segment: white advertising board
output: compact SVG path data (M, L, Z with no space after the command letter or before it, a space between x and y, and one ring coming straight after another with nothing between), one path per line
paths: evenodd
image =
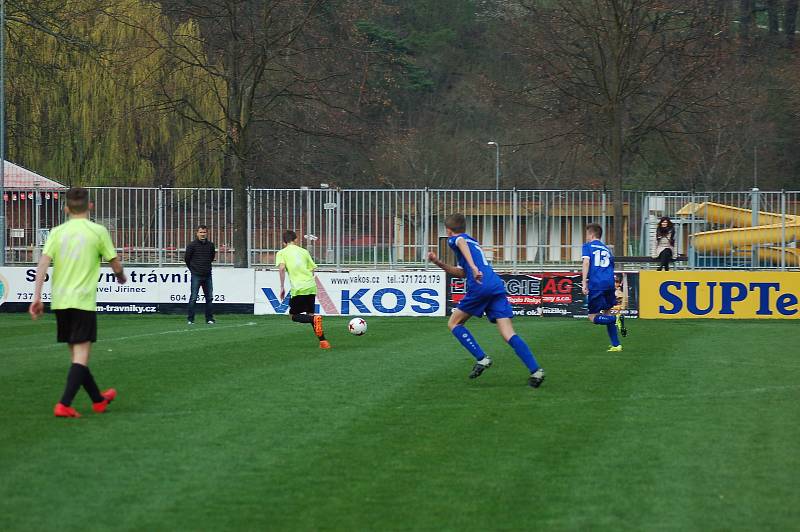
M97 312L120 312L149 313L168 311L176 306L185 307L189 298L191 275L187 268L158 268L136 267L125 268L129 281L123 285L118 284L110 268L105 267L101 269L97 291ZM214 306L221 311L252 311L254 288L254 271L250 269L215 268L212 274ZM32 267L0 267L0 311L24 311L33 298L36 269ZM50 288L49 275L42 291L42 301L50 302ZM204 304L205 300L201 289L197 303Z
M317 284L317 312L324 315L395 316L445 316L445 273L438 271L381 271L365 270L344 272L317 272L315 276ZM281 302L278 271L256 271L255 279L254 314L286 314L289 306L289 293ZM291 289L287 275L286 290Z

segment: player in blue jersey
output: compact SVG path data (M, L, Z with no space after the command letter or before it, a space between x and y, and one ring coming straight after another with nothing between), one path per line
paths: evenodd
M614 267L614 258L612 253L602 241L602 229L600 225L593 223L587 225L585 230L586 240L582 249L582 285L583 293L587 295L588 317L590 322L600 325L606 325L611 344L608 352L619 352L623 350L622 346L619 340L619 334L627 337L627 331L622 314L617 317L609 313L616 303Z
M476 378L492 365L492 359L486 355L471 333L464 325L472 316L482 317L485 313L489 321L496 324L500 333L506 341L511 346L530 372L528 384L536 389L541 385L545 377L544 371L538 364L528 345L515 333L511 320L513 315L504 284L486 259L479 243L465 232L466 220L463 214L451 214L444 220L448 238L448 244L457 257L458 266L446 265L432 252L428 254L428 259L446 272L454 276L466 279L466 294L450 317L448 326L452 333L476 360L469 378Z

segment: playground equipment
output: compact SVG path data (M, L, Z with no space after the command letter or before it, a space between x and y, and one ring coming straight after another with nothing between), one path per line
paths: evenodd
M753 261L781 264L792 267L800 265L800 250L797 246L797 242L800 238L800 216L784 215L759 210L756 216L751 210L712 202L688 203L675 214L684 218L693 216L697 219L710 223L725 225L726 229L696 232L689 235L692 240L692 246L697 253L710 253L743 258L752 257Z

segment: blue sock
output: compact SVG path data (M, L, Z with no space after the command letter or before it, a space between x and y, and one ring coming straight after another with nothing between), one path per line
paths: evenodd
M526 366L531 373L532 373L539 369L539 366L532 352L527 344L518 335L514 335L511 339L508 340L509 345L512 347L517 355Z
M593 324L605 324L607 325L616 323L616 315L600 314L596 314L593 320Z
M452 329L452 333L465 348L479 361L485 357L485 353L476 341L468 329L464 325L459 325Z
M607 330L612 346L616 346L620 345L616 324L607 324Z

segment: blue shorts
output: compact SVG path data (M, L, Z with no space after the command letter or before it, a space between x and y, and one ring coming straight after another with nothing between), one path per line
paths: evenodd
M485 313L489 321L493 323L500 318L513 318L513 313L512 308L505 293L497 294L480 295L467 293L457 306L458 309L472 316L481 317Z
M613 288L601 291L596 291L590 290L587 298L588 314L596 314L601 312L601 311L610 309L616 305L616 298L615 291Z

